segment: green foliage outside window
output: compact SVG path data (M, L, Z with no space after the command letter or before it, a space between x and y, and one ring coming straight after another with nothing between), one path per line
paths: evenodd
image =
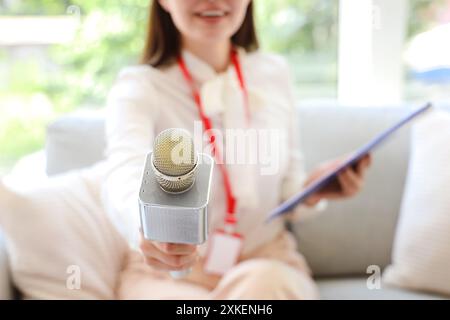
M100 108L104 106L106 95L120 69L128 65L137 63L143 46L149 0L0 0L0 16L71 16L80 23L73 43L65 45L53 45L44 49L52 66L50 70L32 55L28 58L14 59L10 50L0 47L0 67L7 65L7 74L0 78L0 172L25 154L42 148L45 136L45 124L59 115L81 107ZM336 93L338 1L330 0L253 0L256 7L257 26L262 46L265 50L281 53L287 57L292 66L299 98L319 97L334 98ZM416 33L427 26L418 23L424 19L410 19L410 33ZM431 5L429 0L412 0L415 13Z

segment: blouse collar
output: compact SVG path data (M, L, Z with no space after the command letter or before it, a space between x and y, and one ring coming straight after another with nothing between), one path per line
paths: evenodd
M231 62L225 72L219 72L215 71L213 67L189 51L183 49L181 54L188 68L196 82L203 84L218 77L225 75L231 71L234 72L234 67ZM240 47L237 47L238 56L242 64L243 59L245 59L246 52L244 48Z

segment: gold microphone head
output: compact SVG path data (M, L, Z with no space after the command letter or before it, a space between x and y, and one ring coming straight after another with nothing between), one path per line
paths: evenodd
M195 151L194 144L191 134L187 130L176 128L172 128L163 131L155 138L152 157L152 167L158 182L163 190L170 193L182 193L188 191L193 184L195 179L195 170L197 163L197 155Z

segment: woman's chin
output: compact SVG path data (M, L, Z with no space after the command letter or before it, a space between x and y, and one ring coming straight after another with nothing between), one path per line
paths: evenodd
M222 42L227 41L233 36L227 33L226 32L225 34L223 30L201 30L203 31L197 33L195 37L195 39L199 40L199 42L204 43L209 46L213 46L214 45L224 43Z

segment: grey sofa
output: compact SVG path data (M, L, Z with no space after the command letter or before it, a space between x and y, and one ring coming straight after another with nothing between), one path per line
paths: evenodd
M369 290L366 283L370 275L366 273L368 266L375 265L383 268L390 263L391 252L400 205L407 172L409 153L409 128L400 132L374 154L374 164L368 175L364 191L352 200L330 203L329 207L318 218L299 224L290 226L297 238L300 250L306 257L314 273L323 299L440 299L444 297L392 288L382 284L381 289ZM357 147L394 122L407 112L407 108L401 107L362 108L342 107L320 107L313 106L300 108L301 133L307 169L322 161L347 153ZM102 159L105 143L103 131L103 119L99 117L72 115L57 120L49 126L46 149L48 174L53 175L73 169L84 167ZM11 298L11 290L5 275L5 261L6 253L0 249L0 298Z

